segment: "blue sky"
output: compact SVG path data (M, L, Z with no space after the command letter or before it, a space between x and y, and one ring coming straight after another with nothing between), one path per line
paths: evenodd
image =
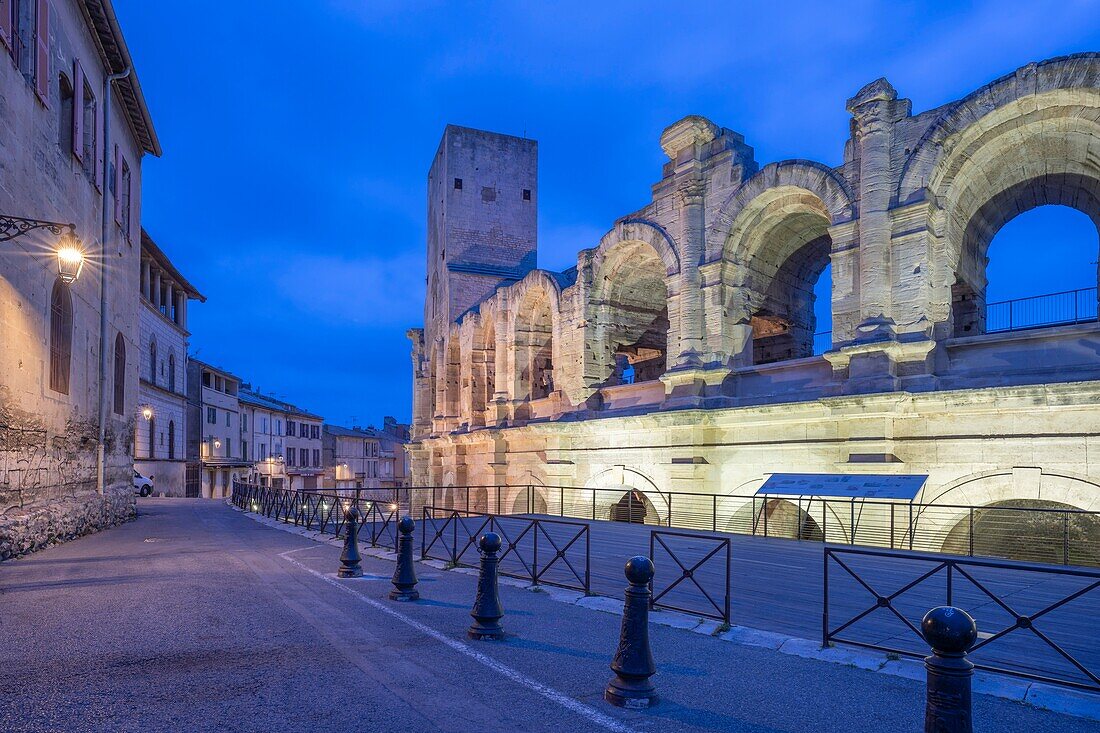
M663 160L657 140L663 127L687 114L702 114L745 135L761 163L795 156L840 165L849 126L843 103L865 83L885 75L918 112L948 102L1032 60L1100 48L1100 2L683 3L670 10L664 3L372 2L365 0L195 0L185 3L114 0L164 148L164 157L144 161L144 225L210 300L191 309L192 352L337 423L379 423L385 413L409 419L411 386L407 327L420 325L424 282L425 179L442 128L448 122L537 138L540 146L539 265L558 270L574 264L577 250L595 245L613 220L646 204ZM991 300L1095 284L1096 230L1082 215L1041 209L1010 223L991 248ZM1024 270L1013 261L1038 241L1063 253Z

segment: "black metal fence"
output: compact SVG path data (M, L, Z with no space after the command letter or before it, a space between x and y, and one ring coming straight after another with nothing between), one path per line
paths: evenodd
M980 635L969 656L978 668L1081 689L1100 691L1100 649L1096 643L1095 624L1100 608L1100 571L921 555L899 552L825 547L824 555L822 643L840 643L911 657L925 657L929 650L919 628L921 616L931 607L950 604L968 611L976 619Z
M1026 506L975 506L940 504L921 504L873 499L769 496L740 496L613 489L530 485L526 486L472 486L407 488L395 489L395 500L416 514L425 506L502 515L535 515L577 519L622 521L665 527L793 539L839 544L1009 559L1052 564L1100 566L1100 513L1073 509Z
M339 537L346 527L344 512L353 505L359 509L361 525L359 531L359 541L375 547L396 548L397 531L396 527L399 509L396 503L367 498L362 494L343 495L335 492L299 491L234 482L231 501L239 508L257 513L287 523Z
M1045 326L1063 325L1096 321L1098 313L1097 302L1097 287L1086 288L986 304L986 333L1020 330Z
M659 570L650 584L651 594L650 607L668 609L719 620L730 624L730 601L731 551L729 538L656 530L650 533L650 547L649 556ZM701 578L714 577L715 573L703 574L708 568L720 571L718 587L711 587Z
M588 523L517 516L504 516L460 510L423 507L421 558L441 559L454 565L475 565L478 554L477 541L482 534L491 531L500 535L502 542L498 572L502 575L529 581L533 585L548 585L577 590L588 594L591 590L591 552L589 527Z

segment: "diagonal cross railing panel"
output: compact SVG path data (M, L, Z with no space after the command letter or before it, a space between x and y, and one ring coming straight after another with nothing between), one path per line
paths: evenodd
M1053 618L1071 606L1076 618L1094 618L1100 606L1100 571L1044 565L930 556L907 552L826 547L823 556L823 597L822 636L824 645L840 643L911 657L923 657L929 653L918 624L923 613L936 605L954 605L968 611L978 622L979 636L968 655L977 668L1100 693L1100 648L1093 633L1074 623L1066 624ZM902 607L903 597L912 605L908 610Z
M731 548L728 538L653 529L650 533L650 556L657 570L650 584L651 593L650 608L664 608L712 618L730 623L730 583Z

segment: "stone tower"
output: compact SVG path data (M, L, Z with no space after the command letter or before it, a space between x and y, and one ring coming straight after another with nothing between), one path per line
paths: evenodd
M427 291L424 316L424 346L429 349L446 335L448 325L494 292L499 286L517 281L536 267L537 197L537 141L450 125L446 127L429 173L428 194Z

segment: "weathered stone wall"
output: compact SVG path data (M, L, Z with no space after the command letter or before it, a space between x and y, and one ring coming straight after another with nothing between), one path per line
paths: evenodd
M105 448L105 486L109 492L127 494L132 488L132 442L135 428L139 358L137 304L140 250L141 160L145 150L117 93L109 113L112 132L110 150L101 144L80 161L62 133L72 120L62 114L61 78L76 86L78 69L87 79L87 90L98 101L84 134L102 139L103 84L106 71L97 42L78 1L50 2L47 64L48 88L45 101L36 96L32 78L25 76L0 42L0 213L74 224L87 256L81 277L66 288L72 303L71 358L67 393L50 388L51 293L58 276L56 254L58 236L39 230L11 240L0 247L0 442L0 526L12 522L62 538L98 526L90 514L107 499L95 493L99 412L100 280L107 272L108 413ZM101 172L105 155L114 161L115 145L131 171L130 206L120 214L130 222L129 236L111 214L103 258L100 254L102 200L108 195L108 211L113 211L114 197ZM125 388L122 410L113 411L114 343L120 334L127 358L121 378ZM19 546L36 546L40 540L20 529ZM126 511L111 509L108 516L124 515Z
M58 501L9 512L0 517L0 561L11 559L56 544L120 524L136 517L136 501L132 491L113 490L101 495L93 493L62 499Z

